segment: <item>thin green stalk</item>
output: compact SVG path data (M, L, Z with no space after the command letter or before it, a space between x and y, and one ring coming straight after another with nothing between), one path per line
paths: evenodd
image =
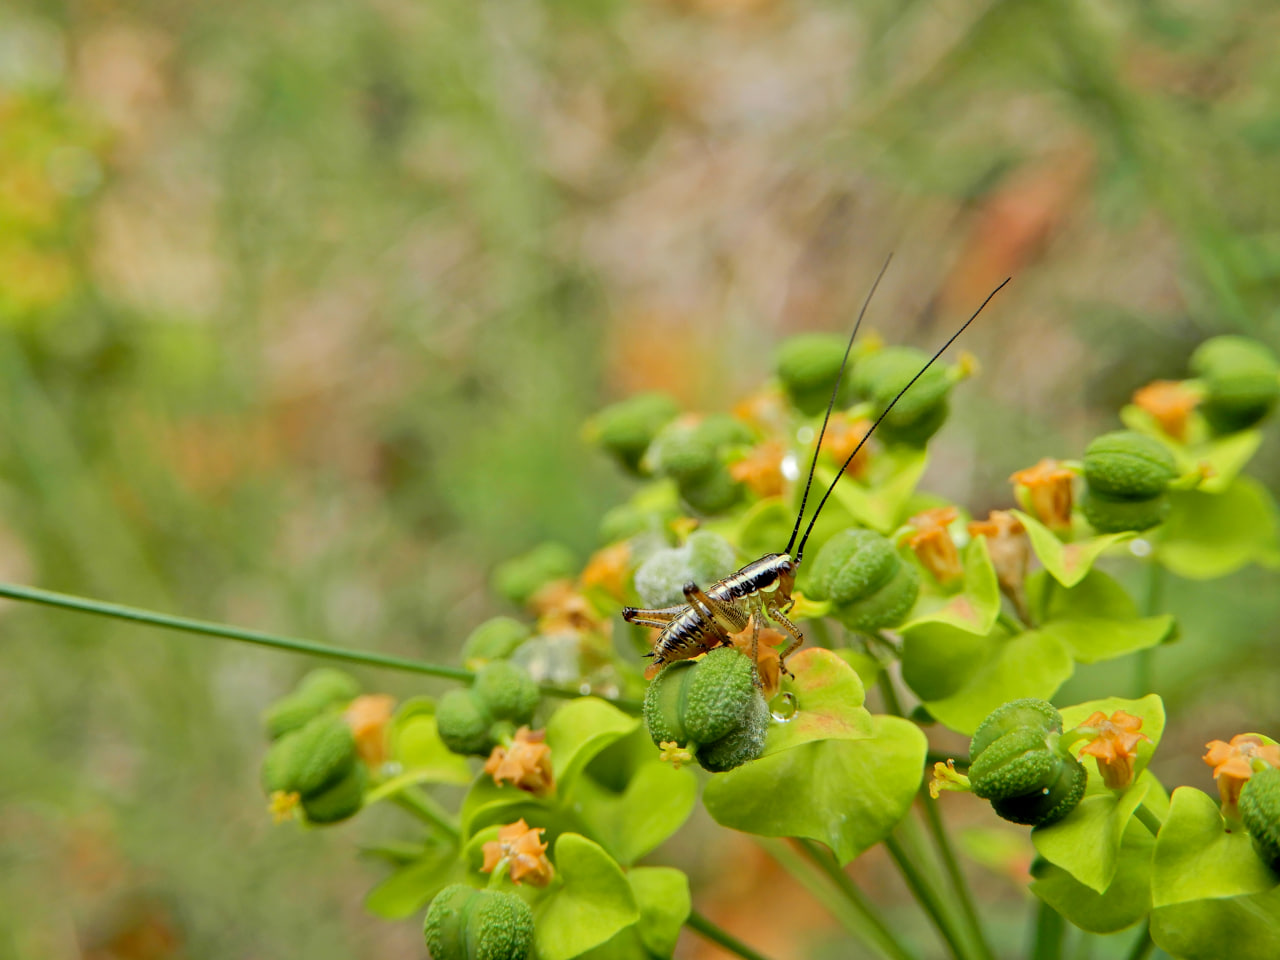
M1161 820L1148 808L1144 804L1140 804L1136 809L1134 815L1150 832L1153 836L1157 836L1163 824Z
M867 899L861 890L841 867L832 854L811 840L798 838L794 841L810 860L832 883L846 899L879 947L882 955L898 960L911 960L911 955L877 913L875 908Z
M965 942L953 925L952 919L936 891L909 856L897 838L890 835L883 842L911 891L923 908L952 956L957 960L967 960L969 955L965 947Z
M424 792L413 788L406 788L388 796L389 800L426 823L440 829L443 833L456 842L461 841L461 830L454 817L433 798Z
M884 960L914 960L911 954L894 952L894 945L878 939L872 928L872 923L861 906L861 899L857 903L832 885L821 871L784 841L765 838L755 838L757 843L825 908L858 941Z
M1127 956L1126 960L1146 960L1155 949L1155 945L1150 935L1150 922L1148 921L1143 927L1138 939L1134 944Z
M1147 566L1147 576L1146 593L1143 606L1143 615L1148 617L1157 615L1162 606L1164 579L1164 569L1156 560L1150 559ZM1134 676L1134 695L1139 698L1153 692L1155 648L1148 647L1138 651L1135 661Z
M768 960L764 956L711 921L695 909L691 911L684 925L726 950L745 960Z
M1040 900L1035 922L1033 946L1031 956L1032 960L1063 960L1063 939L1066 927L1063 917L1045 902Z
M994 960L994 954L988 942L974 902L942 820L937 802L930 797L924 795L921 799L926 825L946 871L979 954L985 960Z
M473 681L475 673L467 669L322 644L299 638L289 637L212 622L176 616L24 586L0 583L0 597L133 622L150 626L248 643L285 651L369 666L403 671L465 682ZM579 691L569 690L550 685L540 685L543 694L564 698L573 698L581 695ZM609 701L627 712L640 713L641 705L634 701L618 699Z
M1000 610L997 616L997 621L1011 634L1015 636L1026 631L1026 626L1019 620L1004 610Z

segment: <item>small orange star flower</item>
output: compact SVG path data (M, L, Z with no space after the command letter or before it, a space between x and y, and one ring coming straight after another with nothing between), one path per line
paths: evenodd
M554 580L539 588L530 599L529 604L537 616L539 632L545 633L568 632L579 633L604 633L608 624L595 609L587 597L582 594L570 580Z
M496 785L508 782L520 789L540 796L550 793L554 788L554 779L551 761L551 749L544 743L545 731L532 731L526 726L521 726L517 731L510 747L496 746L484 765L484 772L492 776Z
M1057 460L1044 458L1033 467L1015 472L1010 478L1011 483L1026 489L1031 502L1032 510L1040 521L1053 530L1070 530L1074 474Z
M873 422L866 418L853 418L846 414L834 413L829 420L822 444L822 449L830 453L836 464L843 464L863 440L871 428ZM870 446L865 444L845 471L845 475L857 478L864 476L870 463Z
M1235 816L1240 792L1256 770L1261 770L1264 763L1280 768L1280 746L1267 743L1257 734L1239 734L1232 737L1230 743L1215 739L1206 744L1207 751L1202 760L1214 769L1213 777L1218 782L1224 815Z
M359 756L369 766L376 767L384 763L388 756L387 731L396 700L391 696L386 694L361 695L352 700L344 712L344 720L352 731Z
M779 496L784 488L784 478L781 466L786 455L786 449L780 441L771 440L752 448L745 457L729 465L729 472L734 480L745 485L760 498Z
M923 565L942 584L948 584L962 577L964 572L958 550L948 528L960 515L955 507L941 507L925 511L910 518L907 525L916 531L908 537L907 542Z
M552 878L555 870L545 854L548 845L540 840L540 835L546 832L544 828L532 828L522 819L499 828L498 840L485 843L482 848L483 858L482 872L491 873L505 861L509 868L509 875L513 883L521 884L525 879L536 886L547 886Z
M1025 614L1025 598L1023 590L1030 553L1030 544L1022 524L1011 511L992 510L987 520L971 522L966 526L971 537L982 536L986 538L987 548L1001 589L1012 601L1020 614Z
M1132 783L1134 774L1135 749L1138 743L1151 740L1146 735L1139 732L1143 724L1143 719L1118 709L1109 718L1100 711L1093 713L1079 726L1095 730L1092 741L1082 748L1081 755L1095 756L1106 787L1114 790L1126 788Z
M599 587L609 595L620 601L624 601L626 594L626 581L631 559L631 547L629 542L624 541L604 548L593 554L581 573L579 581L582 588Z
M1183 443L1186 439L1190 413L1200 402L1200 395L1181 381L1156 380L1133 393L1132 403L1153 416L1164 433Z

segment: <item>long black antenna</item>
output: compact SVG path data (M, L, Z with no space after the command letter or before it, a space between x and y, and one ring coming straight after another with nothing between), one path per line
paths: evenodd
M878 273L862 305L847 345L824 417L815 448L814 454L795 525L784 553L789 554L799 531L813 479L817 460L826 428L841 386L844 373L852 346L872 298L893 257L891 252Z
M805 545L820 513L842 475L881 423L905 394L942 355L978 316L999 291L1011 281L1011 277L1006 279L991 292L975 312L946 342L897 394L881 413L841 467L818 505L800 542L796 558L797 565L801 561Z

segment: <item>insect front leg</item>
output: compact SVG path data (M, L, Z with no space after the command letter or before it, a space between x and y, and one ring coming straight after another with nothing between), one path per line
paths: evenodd
M780 668L782 672L794 679L794 674L786 667L786 660L804 641L804 636L797 626L782 612L781 603L769 607L769 617L780 625L792 638L792 642L780 655Z
M629 623L634 623L647 626L660 627L664 626L679 616L687 609L687 605L674 605L666 607L651 609L643 609L631 607L624 608L622 612L623 619Z

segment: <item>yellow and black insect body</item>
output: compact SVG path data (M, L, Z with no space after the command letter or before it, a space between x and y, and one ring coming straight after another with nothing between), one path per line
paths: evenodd
M820 429L798 514L789 542L783 552L761 557L704 590L693 582L683 585L685 603L657 609L624 608L623 617L626 622L660 628L645 678L651 678L667 663L696 657L720 646L732 644L732 636L752 628L751 658L757 660L760 625L767 619L783 629L793 639L780 656L780 669L786 673L786 658L803 643L803 633L786 615L794 603L792 592L806 543L820 513L839 480L875 430L904 395L968 327L1009 279L1001 283L974 313L891 400L838 471L810 519L793 558L790 553L799 533L822 442L843 378L849 354L868 305L888 265L887 259L863 304L848 343Z

